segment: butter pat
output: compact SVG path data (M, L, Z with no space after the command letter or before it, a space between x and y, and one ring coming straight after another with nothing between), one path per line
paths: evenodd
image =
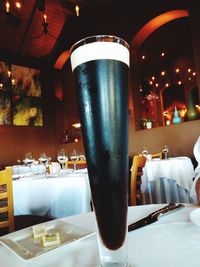
M42 236L42 242L44 247L59 245L60 243L60 236L58 232L54 233L47 234Z
M40 225L35 225L32 227L33 233L34 238L38 238L42 237L42 236L47 234L47 231L44 225L42 224L38 224Z

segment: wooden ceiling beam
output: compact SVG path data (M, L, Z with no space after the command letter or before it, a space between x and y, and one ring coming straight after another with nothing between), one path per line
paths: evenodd
M28 33L29 33L32 22L37 8L37 3L35 3L32 9L31 14L28 21L24 34L23 34L19 48L19 52L18 50L20 56L23 56L26 48L27 43L29 38Z

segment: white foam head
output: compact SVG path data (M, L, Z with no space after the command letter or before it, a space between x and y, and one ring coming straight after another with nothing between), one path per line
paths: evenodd
M99 41L91 43L85 44L84 43L78 47L73 51L72 50L71 59L72 71L79 65L89 61L103 59L108 59L117 60L122 62L130 66L130 62L129 49L123 45L115 42L103 41L104 42Z

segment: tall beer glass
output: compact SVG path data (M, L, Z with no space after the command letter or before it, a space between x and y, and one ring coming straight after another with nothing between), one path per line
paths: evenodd
M88 37L74 44L71 49L71 58L72 70L74 74L79 107L83 138L87 162L92 198L98 229L97 235L99 244L101 266L106 267L116 266L121 267L128 266L127 259L126 237L127 233L128 182L128 99L129 77L129 45L123 40L114 36L101 35Z

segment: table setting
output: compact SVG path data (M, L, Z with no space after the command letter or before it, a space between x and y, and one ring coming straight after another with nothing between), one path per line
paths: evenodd
M143 203L147 204L153 203L178 202L182 202L189 203L193 201L190 197L190 192L195 175L194 168L193 164L190 158L182 156L183 157L170 157L166 159L148 159L143 170L142 182L141 187L143 194Z
M195 267L199 265L200 241L200 211L199 206L191 204L185 204L184 207L177 208L158 218L158 220L140 228L128 232L128 259L130 267L168 267ZM18 243L20 239L23 248L26 237L31 235L32 228L28 228L29 234L27 234L27 229L22 230L3 236L0 240L0 254L2 267L48 267L62 266L75 267L79 266L88 267L95 267L99 266L99 254L96 234L97 228L95 220L95 214L92 212L67 217L55 220L52 222L45 223L45 227L50 228L56 228L56 231L60 231L57 227L64 222L66 229L72 225L75 230L75 236L77 236L77 229L81 228L86 235L82 238L78 238L68 243L62 244L54 248L43 251L36 256L35 255L29 256L25 259L20 255L20 252L14 252L10 244L5 244L6 239L14 240ZM129 225L138 221L153 213L154 214L159 210L169 206L167 204L152 204L150 205L134 206L128 208L128 217L127 224Z

